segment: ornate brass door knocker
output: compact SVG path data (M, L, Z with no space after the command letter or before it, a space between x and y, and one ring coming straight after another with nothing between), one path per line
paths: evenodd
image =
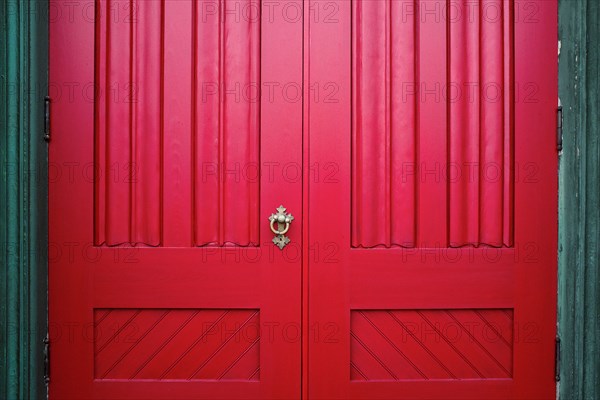
M285 234L289 231L290 225L294 218L291 214L286 213L286 208L281 205L277 209L277 213L273 214L269 217L271 231L275 234L274 238L272 239L273 243L277 246L282 250L291 241ZM276 230L274 225L276 222L278 225Z

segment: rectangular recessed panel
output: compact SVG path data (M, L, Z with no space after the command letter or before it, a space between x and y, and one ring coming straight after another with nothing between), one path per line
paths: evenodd
M351 379L358 381L386 380L478 379L511 378L513 371L513 309L448 309L446 310L352 310L351 315L351 330L350 367Z
M94 309L94 374L96 379L120 379L135 380L140 379L167 380L259 380L259 343L260 339L259 320L259 310L253 309Z
M435 16L414 11L417 4L411 1L380 0L376 1L354 0L352 27L352 248L392 247L447 247L478 246L513 247L514 203L514 112L515 92L514 69L514 0L488 0L475 12L471 0L452 1L452 11L464 17L442 18L434 36L423 32Z
M226 1L213 2L214 11L207 17L203 2L184 0L169 2L139 0L101 0L97 2L95 76L95 169L87 177L94 175L95 200L94 205L95 245L138 245L180 247L215 245L258 246L259 159L260 18L224 18ZM230 9L257 9L259 0L226 2ZM134 17L114 17L114 9Z

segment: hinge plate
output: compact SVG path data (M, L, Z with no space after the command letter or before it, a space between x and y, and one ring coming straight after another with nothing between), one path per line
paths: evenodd
M43 137L46 142L50 142L50 105L51 101L49 96L46 96L44 100L44 133Z
M43 341L44 347L44 382L47 387L50 381L50 345L49 334L47 334Z
M560 337L556 336L555 341L555 381L558 382L560 381L560 373L561 351L561 342Z
M558 106L557 111L557 130L556 134L557 148L558 151L562 151L563 147L563 111L562 106Z

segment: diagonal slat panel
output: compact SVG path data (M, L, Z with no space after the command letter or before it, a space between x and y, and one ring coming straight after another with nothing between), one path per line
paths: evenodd
M225 310L203 309L96 309L94 314L95 320L94 365L96 379L151 379L188 380L192 379L249 380L259 380L260 340L259 311L252 309L229 309Z
M398 380L467 379L495 379L512 377L513 348L512 335L512 310L504 309L458 309L456 310L352 310L351 317L350 372L352 380Z

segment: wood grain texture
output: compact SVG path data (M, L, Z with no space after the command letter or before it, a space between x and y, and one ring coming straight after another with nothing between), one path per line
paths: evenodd
M559 94L563 109L563 150L560 158L559 181L559 265L558 316L561 344L560 397L566 399L591 399L600 397L600 321L598 317L600 310L599 248L600 236L600 140L600 126L597 116L599 112L600 73L599 69L600 53L600 30L597 23L600 18L600 5L594 0L575 1L561 0L559 4L559 37L561 46L559 60Z
M0 322L0 398L12 399L23 398L45 398L43 354L43 340L46 334L47 284L47 186L46 182L47 146L43 139L44 99L47 93L48 81L47 77L48 51L47 35L48 21L40 16L45 15L48 5L46 1L25 2L10 0L0 3L0 170Z

